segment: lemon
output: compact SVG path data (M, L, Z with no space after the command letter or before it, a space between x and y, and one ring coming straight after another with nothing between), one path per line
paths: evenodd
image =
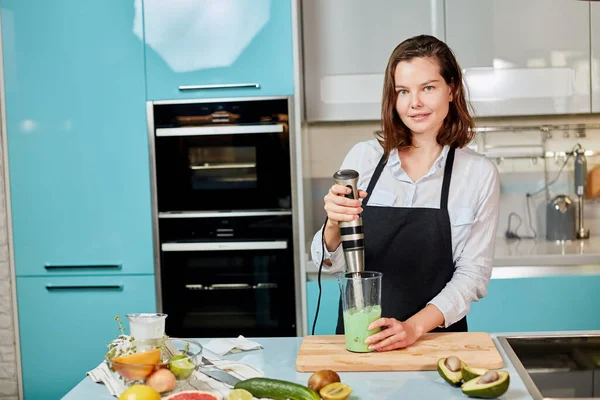
M141 384L137 384L132 386L127 389L119 396L118 400L160 400L160 394L156 390L149 386Z
M253 395L249 392L247 390L241 389L233 389L229 394L227 398L227 400L251 400L253 399Z
M182 356L184 357L174 356L169 365L169 369L170 369L178 380L184 380L188 378L192 374L196 367L191 361L189 357Z

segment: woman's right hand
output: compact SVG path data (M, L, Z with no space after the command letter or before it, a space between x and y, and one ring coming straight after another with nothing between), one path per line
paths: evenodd
M339 222L350 221L357 219L359 214L363 212L360 200L347 198L345 195L350 193L351 189L342 185L334 184L324 198L325 203L324 208L327 214L328 219L328 223L338 225ZM366 192L359 189L358 194L359 198L364 198L367 196Z

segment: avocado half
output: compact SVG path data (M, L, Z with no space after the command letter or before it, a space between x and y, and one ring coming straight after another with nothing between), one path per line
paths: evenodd
M499 379L490 383L479 383L481 377L477 377L466 382L462 386L462 392L471 397L490 399L498 397L504 394L508 389L510 381L508 372L504 371L496 371L499 375Z
M489 370L482 368L471 367L465 364L464 363L461 369L463 381L466 382L483 375Z
M446 358L439 358L437 366L437 370L441 377L449 383L455 386L459 386L461 382L462 378L462 369L467 365L461 361L461 368L457 371L451 371L446 365Z

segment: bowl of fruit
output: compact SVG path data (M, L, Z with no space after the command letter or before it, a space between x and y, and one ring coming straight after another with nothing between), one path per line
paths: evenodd
M127 387L137 383L144 383L160 393L170 392L177 388L179 383L189 379L197 366L201 364L202 345L193 340L166 337L154 339L137 340L130 336L121 334L108 345L109 350L106 356L106 362L109 368L117 374Z

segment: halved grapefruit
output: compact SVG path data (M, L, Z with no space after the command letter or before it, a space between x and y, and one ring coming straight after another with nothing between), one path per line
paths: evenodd
M162 400L221 400L220 395L214 393L203 391L183 391L167 396Z
M112 363L111 362L112 369L118 373L124 378L128 380L144 380L155 369L155 365L160 362L161 352L158 348L148 351L115 358L111 359Z

